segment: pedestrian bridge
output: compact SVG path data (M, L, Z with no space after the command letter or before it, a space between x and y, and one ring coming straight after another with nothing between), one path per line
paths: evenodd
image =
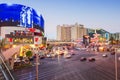
M75 42L62 42L52 41L48 41L47 44L75 44Z
M15 47L13 47L3 52L2 53L5 59L6 60L7 60L13 56L14 54L19 52L21 47L24 45L18 45Z

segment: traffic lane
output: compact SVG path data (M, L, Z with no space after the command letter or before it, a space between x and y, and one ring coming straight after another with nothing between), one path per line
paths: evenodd
M33 68L29 68L29 70L25 69L21 70L23 71L19 70L17 73L19 74L16 74L18 79L19 80L35 80L36 76L36 66L31 67ZM53 78L54 74L54 70L53 72L54 69L51 69L56 67L56 66L52 64L50 65L51 64L47 65L39 65L39 75L42 71L42 74L44 74L45 71L48 78L50 78L51 75ZM42 75L40 75L42 78L46 79L46 76ZM47 73L48 70L49 73ZM42 70L41 71L41 69L42 69ZM56 70L55 69L55 71L56 71ZM15 71L15 73L16 73L16 72ZM50 79L48 79L48 80L49 80Z
M101 59L101 61L93 62L94 63L88 62L83 62L85 63L84 66L81 66L78 70L74 65L75 68L71 69L72 70L74 75L72 75L72 72L68 73L70 75L68 76L69 78L71 74L71 76L77 75L77 77L81 75L82 75L82 79L80 80L115 80L114 69L114 64L113 66L114 62L113 64L114 60L109 61L109 59L107 59L107 62ZM84 67L86 66L90 67L84 70L82 69L82 67ZM60 78L65 76L60 76L59 79L55 79L57 80L61 80L62 79ZM83 70L83 71L80 72L79 69L82 70ZM75 74L77 73L80 75ZM78 80L80 79L75 79ZM70 80L72 80L71 78Z
M83 73L84 70L87 70L87 68L89 69L90 68L94 66L95 65L86 65L89 67L87 67L86 69L85 64L89 64L88 63L84 63L83 62L84 66L80 65L79 65L79 61L78 63L75 62L77 61L73 61L71 62L70 60L70 63L68 62L67 61L68 65L67 63L66 65L70 66L68 67L64 65L66 64L63 64L62 63L61 68L63 67L65 70L68 69L69 69L69 72L69 73L64 72L61 70L60 69L57 73L59 73L59 74L57 74L57 79L55 80L60 80L58 78L62 79L61 78L63 79L65 77L61 75L61 74L66 75L67 73L67 75L70 74L72 75L73 73L74 72L79 70L80 69ZM71 63L75 63L73 64L71 65L73 66L70 65ZM68 68L70 68L72 67L74 68L70 69ZM70 70L73 71L73 72L70 72ZM76 67L77 66L79 67L78 68ZM91 64L90 61L89 63ZM78 65L74 65L76 64ZM80 68L79 66L81 66ZM61 72L62 73L60 73L60 72ZM63 73L64 73L65 74L63 74ZM69 75L69 77L70 77L70 76ZM73 79L73 78L72 77L72 79ZM67 67L67 68L66 68L66 67ZM83 70L83 71L82 71L82 70Z
M95 61L94 63L92 63L92 67L93 65L95 66L93 68L96 68L92 70L97 73L97 75L95 74L95 76L97 76L97 78L99 78L99 80L114 80L115 79L115 75L114 75L114 65L113 64L114 64L114 58L111 59L111 57L108 57L108 58L103 58L102 56L99 56L100 58L99 58L100 60ZM94 77L91 80L96 80L96 78ZM90 62L87 62L90 63L88 66L90 67L91 63ZM88 77L88 79L85 80L89 80L89 78L90 76ZM120 64L118 64L119 65L118 67L120 68L119 66L120 66ZM103 74L102 77L100 75ZM87 72L87 73L90 73L90 72ZM100 77L98 77L99 75ZM98 56L97 57L98 58ZM103 65L101 66L101 65ZM74 70L74 71L76 71ZM95 63L95 64L94 64ZM105 64L105 65L104 64ZM98 80L98 79L97 79Z
M70 59L61 59L61 65L59 64L57 67L53 67L53 65L55 65L55 64L52 64L50 65L50 64L43 64L44 65L44 68L41 67L42 65L39 67L39 69L42 69L42 70L40 70L40 73L41 71L43 72L43 74L45 74L46 79L48 77L49 78L51 76L51 74L53 74L54 75L55 72L59 72L63 70L60 70L60 68L59 67L61 67L62 68L62 65L67 65L71 63L75 63L75 65L79 66L79 65L77 65L79 62L78 63L75 63L76 61L69 61ZM22 80L29 79L30 78L32 79L32 77L35 77L35 75L32 75L32 77L31 77L31 74L34 74L35 73L35 69L32 70L32 69L31 70L25 70L25 71L23 70L21 71L22 75L20 75L18 74L18 77L23 79ZM64 73L65 70L67 70L68 68L65 68L66 66L63 66L64 69L65 69L63 72L61 72L61 74ZM28 71L33 71L32 73ZM46 68L47 65L49 68ZM57 61L55 61L58 64L58 62ZM27 75L29 75L28 78ZM68 61L66 62L66 60ZM50 67L52 65L52 67ZM83 68L85 68L84 66ZM52 76L53 78L54 76ZM53 70L53 71L50 71ZM60 73L57 73L60 74ZM50 59L49 60L50 61ZM70 67L70 65L69 66ZM58 67L58 66L60 66ZM50 69L51 68L51 70ZM58 69L56 70L56 69ZM44 71L44 70L46 70ZM49 71L47 72L47 71ZM44 73L44 72L46 72ZM49 73L47 74L47 73ZM52 59L51 60L52 60ZM73 65L74 66L74 65ZM53 68L53 69L52 69ZM34 71L33 71L34 70ZM42 70L43 70L43 71ZM24 71L24 72L23 72ZM19 72L20 73L20 72ZM52 73L51 73L52 72ZM49 77L48 77L49 76ZM42 77L43 78L43 77ZM34 79L34 78L33 79Z
M81 79L82 80L114 80L112 77L111 79L108 75L110 74L104 74L104 71L96 67L94 67L96 64L88 62L91 64L86 63L85 62L83 67L81 64L81 67L78 62L76 66L75 64L77 63L73 64L70 64L70 62L68 66L70 67L65 66L63 67L66 69L60 70L58 71L56 75L57 77L56 76L55 80L64 80L66 79L73 80L73 79L77 80ZM67 73L63 71L67 69L64 67L68 67L66 68L69 69L69 73L68 71ZM93 72L94 74L94 76L98 76L97 77L93 77ZM84 73L87 76L83 77ZM86 65L86 69L82 69L85 68ZM54 80L54 79L55 78L51 79L52 80ZM78 65L78 69L77 67ZM87 72L85 73L83 72ZM62 66L61 67L62 69Z
M41 62L46 60L47 61L47 63L50 63L50 64L55 63L58 64L58 62L57 62L57 58L56 59L47 58L47 59L41 60ZM30 75L32 73L28 71L31 71L31 70L25 70L25 72L24 72L24 76L22 75L20 76L20 78L26 76L28 72L28 75ZM71 60L71 59L65 59L61 57L62 59L60 59L60 61L62 64L63 62ZM52 60L52 63L51 63L51 60ZM24 71L21 71L21 73ZM48 66L48 65L45 65ZM79 60L79 59L78 59ZM54 61L54 62L53 62ZM45 63L46 64L46 63ZM28 77L29 77L29 76Z
M67 79L71 80L76 79L74 80L78 80L82 77L79 77L80 75L80 73L78 77L78 74L77 73L76 75L77 71L83 72L83 71L88 69L89 68L91 67L84 66L82 65L86 65L85 64L81 62L82 63L75 61L68 61L70 62L66 62L62 63L53 69L54 68L50 68L54 71L55 71L55 76L51 77L53 78L48 80L69 80ZM47 71L44 72L39 74L39 75L43 75L47 77L46 78L50 77L50 75L48 75L52 72L50 71L45 72ZM44 80L44 78L40 76L41 77L39 78ZM42 70L43 69L39 70L42 71ZM68 76L70 77L65 77Z
M115 58L113 57L116 57L112 55L108 55L110 56L105 58L103 57L100 58L102 59L98 58L101 60L96 60L95 63L96 63L96 67L99 69L104 69L102 71L109 74L112 78L110 78L114 80L115 78ZM119 76L120 74L120 62L118 60L117 64L118 64L117 70L118 68L118 74ZM118 80L120 80L120 77L118 76Z
M96 64L95 63L95 62L91 63L92 62L80 62L79 60L77 61L72 61L71 59L67 59L67 62L65 59L65 62L62 58L63 62L60 62L62 63L58 65L57 63L55 67L55 64L44 64L39 66L39 71L40 69L39 74L39 78L43 80L49 80L47 79L52 80L62 80L60 79L64 80L68 79L73 80L71 79L79 80L79 79L83 80L85 80L83 79L88 80L91 74L92 73L88 72L87 71L91 70L89 71L93 70L94 71L93 69ZM23 78L22 79L20 75L21 80L25 80L34 79L35 77L35 66L33 70L30 71L32 71L34 75L33 74L33 78L32 78L29 76L23 76L25 77L27 77L23 79ZM99 73L97 73L96 77L97 76L99 76L98 74L104 74L101 72ZM88 75L87 78L83 77L85 75L83 74ZM65 75L69 77L67 78L65 77L64 75ZM90 80L94 79L93 80L97 78L93 78ZM98 59L96 62L96 63L98 63ZM87 72L87 74L85 73L83 72ZM97 71L96 68L95 71ZM102 65L104 64L99 64ZM75 77L70 77L73 76ZM30 75L29 73L28 75ZM63 75L61 75L62 73ZM104 76L103 79L104 80ZM103 67L104 69L104 66ZM94 73L95 75L95 72Z

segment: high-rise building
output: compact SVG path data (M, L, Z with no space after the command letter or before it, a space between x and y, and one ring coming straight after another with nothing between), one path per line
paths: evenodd
M71 26L67 25L63 25L63 26L58 25L57 28L57 40L62 41L71 41Z
M117 33L112 33L110 36L114 38L116 40L120 40L120 33L119 32Z
M80 39L84 37L82 36L87 34L87 30L84 26L84 25L76 23L71 29L71 39L74 40Z
M118 32L119 33L114 33L116 34L116 38L114 39L119 40L120 40L120 33Z
M77 23L71 27L71 40L73 40L82 39L84 34L85 36L87 33L87 32L86 28L83 27L85 26Z
M78 39L82 38L84 37L82 36L87 34L87 32L86 28L83 27L85 26L77 23L74 25L61 25L63 26L58 25L57 28L57 40L62 41L74 41Z

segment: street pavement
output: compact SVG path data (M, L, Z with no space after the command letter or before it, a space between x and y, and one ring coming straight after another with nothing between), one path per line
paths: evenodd
M71 55L73 56L69 59L66 59L61 56L59 62L57 58L49 58L41 59L40 62L39 69L38 73L39 72L38 76L39 80L115 80L115 60L114 55L112 55L107 52L105 53L108 54L108 57L102 57L102 53L103 55L104 53L86 52L88 51L80 50L74 50L75 54L76 55ZM19 80L35 80L36 76L36 67L34 64L32 67L26 68L19 70L15 70L14 73L18 79ZM81 56L82 57L86 57L87 59L91 57L93 57L97 60L93 62L91 62L87 61L89 60L84 61L80 61ZM118 75L120 75L120 61L118 61ZM118 80L120 80L120 76L118 76Z

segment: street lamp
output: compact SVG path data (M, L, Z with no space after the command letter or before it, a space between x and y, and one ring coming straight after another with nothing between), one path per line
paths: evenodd
M59 65L60 63L60 49L58 48L56 52L57 53L58 63Z
M118 74L117 67L117 47L115 50L115 80L118 80L118 75L117 72Z
M39 63L38 58L38 48L34 48L34 52L36 55L36 80L38 80L38 67Z
M117 64L118 66L117 61L117 53L120 53L120 48L115 48L115 80L118 80L118 73Z

